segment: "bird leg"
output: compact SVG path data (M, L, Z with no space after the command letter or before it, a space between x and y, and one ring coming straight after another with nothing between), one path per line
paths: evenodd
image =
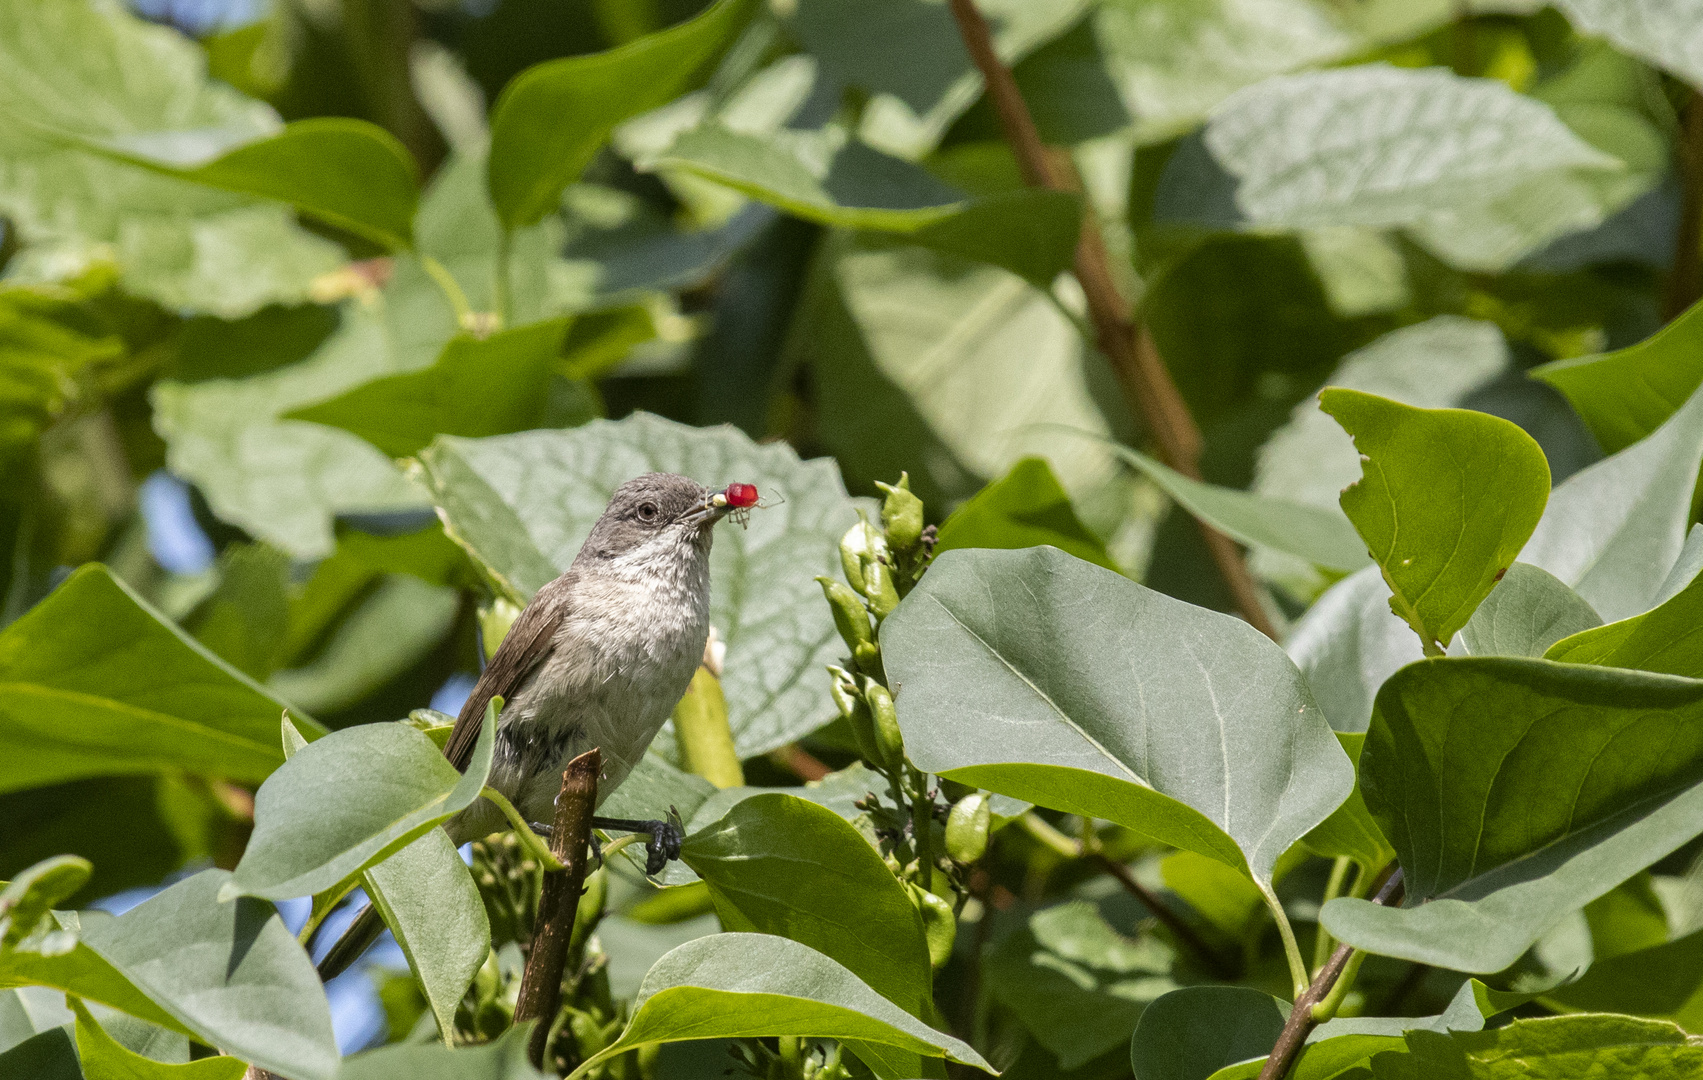
M678 859L684 835L683 823L676 809L671 807L667 820L641 820L593 817L592 825L596 828L648 834L647 848L646 871L647 875L653 875L662 871L668 861Z

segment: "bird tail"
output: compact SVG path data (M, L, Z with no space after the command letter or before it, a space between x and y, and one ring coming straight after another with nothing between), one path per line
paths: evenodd
M368 903L359 913L317 966L317 972L322 982L327 982L349 968L374 944L386 928L374 904Z

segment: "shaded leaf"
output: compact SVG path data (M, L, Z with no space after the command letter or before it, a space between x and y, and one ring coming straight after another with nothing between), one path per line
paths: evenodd
M1406 1037L1409 1054L1374 1058L1373 1071L1378 1080L1414 1080L1434 1076L1452 1076L1480 1080L1559 1080L1598 1073L1639 1077L1643 1080L1683 1080L1703 1068L1703 1043L1686 1037L1684 1032L1672 1024L1610 1015L1521 1019L1491 1031L1463 1033L1410 1032Z
M1703 392L1701 388L1653 433L1625 449L1572 475L1552 492L1545 514L1521 554L1522 560L1548 571L1572 588L1606 620L1618 621L1649 609L1683 548L1691 515L1691 495L1703 457Z
M1544 654L1545 658L1569 663L1590 664L1680 675L1692 678L1703 677L1703 575L1698 575L1679 593L1646 613L1593 629L1587 629L1557 642Z
M127 1048L106 1032L81 1001L73 997L68 1000L76 1014L75 1033L78 1054L84 1075L101 1080L238 1080L247 1069L246 1063L234 1057L219 1056L180 1064L161 1063Z
M1547 656L1547 650L1560 641L1602 624L1590 605L1548 572L1521 562L1514 562L1462 629L1462 642L1467 653L1480 656Z
M1329 588L1296 623L1285 647L1303 674L1332 727L1341 732L1363 732L1370 720L1375 695L1382 683L1400 667L1423 656L1421 645L1405 621L1391 611L1391 591L1375 564L1353 574Z
M231 879L227 894L282 899L321 893L401 849L473 803L486 783L493 753L498 703L492 700L466 773L458 773L427 736L406 723L359 725L326 735L299 750L262 785L255 798L255 830Z
M610 51L549 61L527 69L509 83L493 108L487 181L494 206L505 227L511 230L532 224L554 208L563 188L582 171L613 128L623 120L668 102L686 88L699 70L731 40L744 21L750 6L742 0L719 0L695 18Z
M1581 978L1550 991L1543 999L1545 1004L1562 1012L1614 1012L1672 1021L1696 1035L1703 1027L1703 929L1670 941L1594 961Z
M1288 1004L1252 988L1224 986L1181 987L1150 1005L1135 1030L1130 1048L1135 1080L1205 1080L1226 1065L1270 1052L1287 1019Z
M526 1048L532 1027L529 1023L511 1028L493 1042L484 1045L452 1049L437 1043L422 1045L392 1045L348 1057L339 1075L340 1080L538 1080L543 1076L528 1062Z
M1080 522L1045 458L1028 457L1019 461L1004 477L992 483L960 507L940 526L935 552L970 547L1011 549L1048 545L1111 570L1118 570L1103 541Z
M88 564L74 572L52 595L0 633L0 754L7 764L0 772L0 790L17 790L81 777L183 772L252 783L261 781L284 761L277 742L277 723L285 704L215 657L140 599L101 564Z
M1510 421L1468 410L1423 410L1353 390L1332 387L1320 394L1321 408L1340 422L1364 457L1362 480L1344 491L1340 502L1394 591L1390 606L1412 626L1429 651L1449 643L1512 563L1541 517L1550 486L1548 465L1537 443Z
M836 714L820 669L839 658L842 646L814 575L839 573L838 538L857 518L831 461L801 462L785 444L758 445L731 427L695 429L643 413L618 422L596 421L573 430L532 432L475 441L444 437L422 452L423 474L449 531L513 599L523 602L568 566L617 485L648 471L678 472L719 489L734 479L753 483L776 503L754 512L747 529L720 527L711 556L711 622L727 648L722 679L737 750L742 758L771 750L822 725ZM673 761L671 726L654 746Z
M882 643L887 675L900 689L897 704L908 756L920 769L1059 809L1118 822L1142 834L1226 862L1268 889L1277 857L1340 804L1352 788L1352 770L1295 668L1274 644L1240 620L1184 604L1052 548L1019 551L966 550L944 554L883 626Z
M786 1035L825 1037L854 1041L878 1057L871 1065L881 1075L883 1052L945 1059L993 1071L971 1047L926 1025L876 993L843 966L803 945L776 936L745 933L722 933L688 942L665 955L648 973L634 1002L632 1018L618 1040L586 1060L588 1066L635 1047L653 1043L694 1039Z
M476 438L537 427L544 415L547 399L546 388L567 324L559 319L506 330L483 340L463 335L452 340L431 367L415 372L388 376L363 384L331 400L286 412L283 418L310 421L351 431L394 458L414 455L439 434Z
M1407 892L1406 908L1382 908L1363 900L1339 899L1326 904L1321 920L1336 937L1375 952L1466 971L1496 972L1511 963L1554 922L1698 834L1703 787L1703 682L1669 676L1514 658L1433 658L1408 666L1385 683L1361 759L1361 786L1369 809L1401 858Z
M71 1032L68 1028L58 1027L32 1036L0 1055L0 1076L27 1078L31 1080L84 1080Z
M1331 858L1346 857L1355 861L1367 882L1393 859L1396 853L1366 805L1361 786L1357 781L1354 791L1326 820L1307 833L1302 842L1314 853ZM1338 731L1337 737L1358 771L1366 735L1362 733L1349 733Z

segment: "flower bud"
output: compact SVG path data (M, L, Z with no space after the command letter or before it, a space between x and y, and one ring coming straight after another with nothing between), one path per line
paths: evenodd
M870 710L858 691L853 675L841 668L832 666L828 668L832 678L831 695L842 716L846 719L860 754L866 760L879 766L882 762L880 747L875 737L873 720Z
M860 520L845 533L840 542L840 557L846 579L854 589L860 592L864 591L863 564L876 561L886 551L886 543L880 531L860 516Z
M940 896L914 883L906 883L912 899L923 919L926 940L932 967L937 970L944 966L951 955L956 933L956 919L950 904Z
M896 716L896 709L891 695L886 686L866 676L863 682L863 697L868 706L873 721L873 737L879 756L876 761L890 770L899 770L905 763L903 738Z
M924 507L922 501L908 489L908 473L901 473L899 484L891 485L877 482L877 486L887 493L881 513L888 543L896 550L908 552L916 546L922 534Z
M950 857L961 863L973 863L987 851L991 821L991 809L988 795L977 792L953 804L945 829L945 847Z
M862 591L869 602L868 606L878 621L882 620L898 606L900 599L893 578L892 569L885 563L877 560L865 562L862 568L864 584Z
M830 604L838 631L855 656L860 646L873 645L873 633L864 603L852 589L825 576L819 576L815 579L821 585L826 598Z

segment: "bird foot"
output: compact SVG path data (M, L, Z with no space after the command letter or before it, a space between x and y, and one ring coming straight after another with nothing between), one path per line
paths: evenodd
M645 870L648 875L655 875L664 869L668 861L678 859L684 836L683 821L675 808L671 806L667 820L637 820L594 817L592 823L593 827L648 834L649 839L646 845L647 858Z

